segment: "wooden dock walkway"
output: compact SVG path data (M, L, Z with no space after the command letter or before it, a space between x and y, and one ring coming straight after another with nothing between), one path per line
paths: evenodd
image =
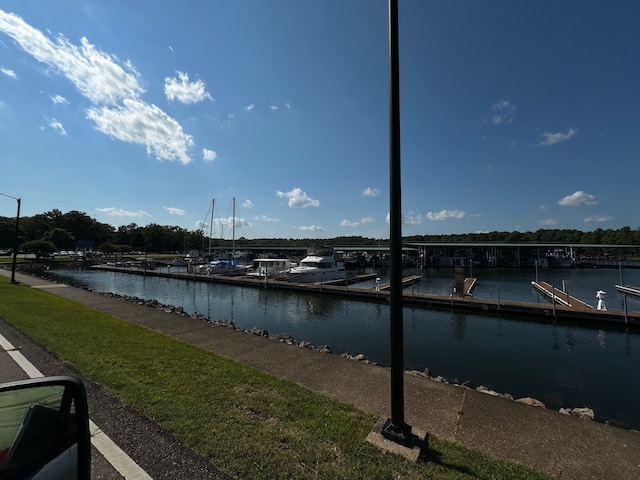
M470 278L465 278L464 283L464 295L467 296L473 296L473 292L475 288L477 282L477 278L473 277L468 277Z
M402 280L402 287L403 289L410 285L411 285L420 281L422 277L419 275L410 275L412 276L404 277ZM379 288L380 288L381 291L388 290L390 289L390 284L388 281L387 283L381 284Z
M623 328L632 327L640 327L640 312L629 312L617 310L598 310L589 306L585 307L566 306L558 302L552 305L528 302L488 299L467 296L437 295L404 291L403 300L406 307L417 307L456 311L460 310L485 314L505 314L533 321L554 322L558 320L597 324L600 329L602 325L619 325ZM305 283L294 283L283 280L256 278L244 276L208 275L190 272L172 272L127 268L104 265L99 265L91 267L96 269L133 274L212 283L225 283L235 285L271 289L279 289L320 294L342 295L354 300L381 302L389 302L390 290L377 290L373 288L362 288L350 287L344 282L340 285Z
M633 286L629 285L617 285L616 283L615 287L617 290L623 293L638 296L640 296L640 287Z
M549 283L542 281L532 281L532 286L550 300L554 303L569 307L580 309L593 309L594 307L568 294L569 293L557 288Z

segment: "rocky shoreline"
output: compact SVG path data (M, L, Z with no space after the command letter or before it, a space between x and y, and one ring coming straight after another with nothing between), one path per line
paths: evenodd
M254 327L250 329L242 329L229 320L213 320L200 313L194 313L190 314L184 311L183 307L163 304L154 299L149 300L132 296L102 292L94 292L124 301L128 301L151 308L160 309L167 313L199 320L221 327L234 329L239 332L262 337L302 348L307 348L324 353L335 354L330 346L326 345L315 346L306 341L298 341L289 334L279 334L271 335L267 330ZM504 398L538 408L547 408L544 403L531 397L515 398L509 394L496 392L482 385L474 386L468 381L461 383L451 381L441 376L433 376L428 368L423 371L410 370L406 373L434 381L445 383L464 388L470 388L484 394ZM559 413L593 421L597 420L594 410L588 407L578 407L576 408L559 408ZM345 358L365 363L385 367L382 363L370 361L364 354L354 354L346 352L339 355Z
M335 354L330 346L326 345L315 346L306 341L298 341L289 334L279 334L271 335L267 330L254 327L250 329L241 329L231 321L223 319L219 320L213 320L200 313L188 313L181 307L163 304L154 299L145 299L133 296L98 291L88 288L75 285L69 285L75 287L124 301L131 302L151 308L159 309L169 314L195 319L225 328L230 328L248 334L262 337L302 348L307 348L324 353ZM515 398L507 393L500 393L481 385L474 385L469 381L462 382L452 381L441 376L434 376L428 368L423 371L410 370L406 373L434 381L445 383L463 388L470 388L484 394L503 398L539 408L547 408L544 403L534 398L529 397ZM593 421L601 421L595 414L594 410L588 407L575 407L571 408L559 408L559 413ZM345 358L373 365L385 367L383 363L371 361L363 354L354 354L346 352L339 355ZM47 282L52 280L43 277Z

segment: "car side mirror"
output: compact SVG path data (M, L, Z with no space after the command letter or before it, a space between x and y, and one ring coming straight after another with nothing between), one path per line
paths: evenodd
M56 376L0 384L0 479L12 480L25 479L36 480L89 479L91 455L88 410L86 393L83 383L75 377Z

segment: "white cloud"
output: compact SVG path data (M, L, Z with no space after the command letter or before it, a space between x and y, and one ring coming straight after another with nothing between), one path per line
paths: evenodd
M144 103L139 97L144 91L138 80L138 73L130 62L121 62L114 56L101 51L84 37L80 39L80 44L74 44L61 35L51 39L29 25L16 15L0 10L0 31L8 35L29 54L37 60L70 80L79 92L95 106L87 109L87 118L95 122L98 130L118 140L146 146L148 154L152 153L160 160L179 160L183 163L191 162L188 151L193 143L191 137L183 132L181 125L158 107Z
M284 104L287 109L290 109L291 107L290 102L285 102Z
M312 232L325 231L325 229L319 226L313 225L309 226L304 226L296 227L298 230L303 231L310 231Z
M255 107L255 105L253 104L251 104L245 107L246 112L247 111L250 111L254 109Z
M17 77L16 73L11 69L5 68L0 68L0 72L11 78L16 79Z
M249 199L248 199L244 201L242 205L245 209L246 208L250 209L254 207L254 203Z
M414 225L421 224L425 221L424 220L423 216L418 214L417 215L412 212L408 214L403 214L403 224L408 225Z
M154 154L159 160L180 160L184 165L191 161L188 151L193 144L192 135L185 134L180 124L155 105L150 105L135 99L125 99L122 106L115 108L102 107L88 109L87 116L96 123L98 130L116 139L127 142L139 144L146 146L148 154Z
M512 123L514 120L514 115L516 110L516 106L512 104L507 100L501 99L492 105L491 110L490 118L490 122L495 125L499 125L507 123Z
M163 207L169 214L182 216L186 213L184 209L177 208L171 207Z
M594 215L586 218L584 220L585 223L592 222L607 222L613 220L613 217L607 216L602 216Z
M359 222L353 222L347 219L343 219L340 223L341 226L346 227L357 227L359 226Z
M402 223L405 225L416 225L424 223L424 217L419 214L414 214L412 211L408 214L402 214ZM386 223L390 225L390 214L388 211L386 218Z
M375 197L380 195L381 191L376 188L375 188L368 187L363 190L362 195L366 197Z
M217 158L217 154L215 151L204 148L203 149L202 151L203 155L203 159L208 162L213 162Z
M563 198L557 203L562 206L568 206L575 207L585 205L587 206L597 204L594 196L582 191L577 191L572 194Z
M280 108L274 105L271 105L270 108L273 111L275 111L279 109Z
M555 219L553 218L550 218L546 219L538 220L538 223L545 226L552 226L557 224L559 222Z
M546 211L548 210L548 206L544 204L540 205L538 209L541 211Z
M54 118L49 124L49 126L59 133L59 134L64 136L68 135L62 124Z
M190 83L188 74L183 72L177 71L177 78L167 77L165 79L165 86L164 91L167 99L171 101L176 100L182 103L189 104L197 103L208 99L213 100L210 94L206 91L204 82L199 79Z
M224 218L218 218L214 219L214 223L219 225L225 228L232 229L234 224L234 216ZM235 217L235 227L238 228L246 227L250 227L251 225L245 218Z
M67 104L69 103L66 98L63 97L59 95L55 95L50 97L54 104Z
M297 187L292 190L288 192L284 192L278 191L277 194L278 197L288 199L288 203L289 207L296 208L305 208L310 206L317 207L321 204L319 201L311 198L303 191Z
M467 216L466 212L457 210L448 210L444 209L439 212L428 212L426 216L429 220L434 221L442 221L450 219L462 219Z
M262 216L254 216L253 219L257 221L274 222L279 222L280 220L279 218L275 217L268 217L264 215L260 215Z
M143 211L133 212L135 211L129 211L113 207L109 207L107 208L96 208L96 210L101 212L109 216L114 217L129 218L133 218L152 217L147 212Z
M568 140L574 136L578 133L577 129L570 128L566 134L561 132L556 133L546 132L541 135L541 140L539 143L540 146L547 146L559 143Z
M358 221L351 221L347 219L343 219L340 223L341 226L346 227L351 227L353 228L361 226L370 223L374 222L376 220L372 217L365 217Z

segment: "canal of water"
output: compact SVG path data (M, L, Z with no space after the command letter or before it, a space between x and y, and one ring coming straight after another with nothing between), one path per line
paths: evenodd
M574 323L543 323L499 316L417 308L404 308L405 369L425 370L457 382L466 381L518 397L535 397L554 410L563 407L591 407L599 419L626 428L640 429L640 330L627 330L622 327L600 328L582 327ZM317 346L327 344L336 353L364 354L369 360L389 364L389 308L387 303L365 302L327 295L171 279L92 270L68 268L41 272L43 276L101 291L129 295L182 307L189 313L199 312L213 320L229 319L241 328L257 327L268 330L270 334L289 334L299 341L308 341ZM640 310L640 300L630 297L625 299L613 286L621 282L621 273L614 269L584 270L552 269L538 271L539 279L564 288L572 295L595 306L595 292L601 289L607 292L606 302L609 309ZM476 269L471 274L479 279L475 292L476 297L546 303L529 285L537 273L532 269ZM454 271L447 269L417 271L423 276L422 282L407 288L420 292L446 295L451 292ZM625 270L623 283L640 285L640 270ZM379 272L383 283L386 278L385 272ZM416 274L415 269L404 274Z

